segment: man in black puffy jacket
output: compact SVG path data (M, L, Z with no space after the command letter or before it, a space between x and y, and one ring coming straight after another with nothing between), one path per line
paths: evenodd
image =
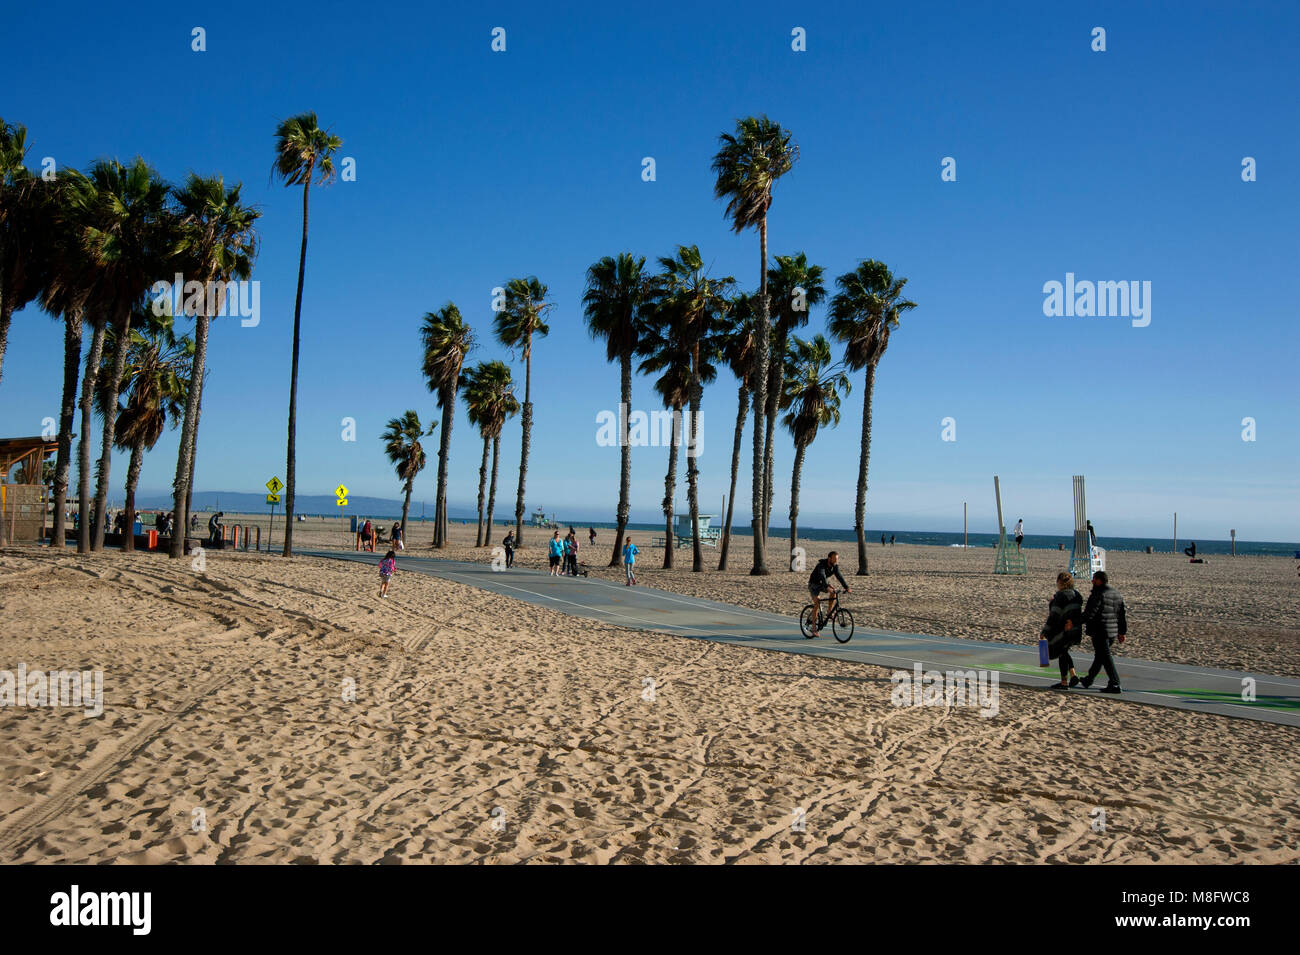
M1094 658L1087 675L1080 683L1085 689L1089 688L1101 669L1105 668L1109 682L1100 692L1117 694L1121 692L1119 677L1109 648L1116 638L1122 643L1125 639L1127 630L1125 606L1123 596L1116 590L1108 586L1108 579L1105 571L1097 571L1092 578L1093 587L1083 612L1083 618L1087 635L1091 638L1094 654Z

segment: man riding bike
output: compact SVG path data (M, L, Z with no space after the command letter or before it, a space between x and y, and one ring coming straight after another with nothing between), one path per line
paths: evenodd
M819 561L809 578L808 584L814 607L813 628L809 638L815 638L821 635L817 627L820 618L820 606L822 593L830 590L830 576L836 577L846 593L851 591L838 566L838 551L831 551L826 558Z

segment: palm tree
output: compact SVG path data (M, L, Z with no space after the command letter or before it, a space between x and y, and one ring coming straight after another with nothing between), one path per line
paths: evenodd
M512 279L505 285L505 307L494 316L494 328L497 339L509 349L521 349L526 369L524 402L522 408L522 447L516 505L516 549L523 547L522 531L525 502L525 486L531 437L532 415L531 388L531 356L534 335L545 336L550 332L543 320L544 315L554 304L546 301L548 290L536 277Z
M720 135L720 147L711 167L716 174L714 197L728 200L726 214L731 220L733 231L738 233L748 228L757 228L760 236L760 280L756 317L755 365L752 380L755 424L753 442L753 510L754 558L751 575L769 574L765 561L764 508L766 499L763 419L767 401L767 387L770 346L769 307L767 292L767 215L772 203L772 188L778 179L791 170L799 155L791 134L765 117L748 117L737 121L735 134Z
M43 213L42 181L29 173L24 164L27 149L25 127L6 123L0 118L0 377L2 373L12 315L39 295L45 282L48 257L42 253L41 244L45 237L46 217ZM5 542L4 514L0 512L0 546Z
M767 395L765 450L765 479L764 534L766 539L770 525L774 486L774 464L773 435L779 404L782 398L789 338L793 331L807 325L810 306L820 304L826 297L822 267L808 262L806 254L802 252L792 256L776 256L774 266L768 272L772 319L771 354L779 358L770 361Z
M498 468L501 432L507 419L519 412L519 404L513 393L513 384L509 367L502 361L480 362L466 374L463 384L470 422L478 427L484 442L478 494L478 529L476 547L490 545ZM485 517L484 502L489 446L492 450L491 485Z
M309 190L312 184L326 185L334 179L333 157L343 141L320 127L315 112L309 112L281 121L276 130L276 156L272 173L283 179L286 187L297 185L303 186L303 222L294 316L289 407L285 496L286 527L283 556L291 557L296 484L296 405L299 362L301 309L307 247Z
M145 452L154 448L170 419L173 427L179 425L189 389L195 343L186 337L177 338L174 333L172 314L157 315L150 307L143 307L133 315L126 369L116 391L127 399L116 418L115 447L131 453L125 490L123 552L134 550L135 495ZM110 368L101 370L96 398L102 414L108 397ZM116 350L115 329L111 327L107 330L106 345Z
M679 246L675 257L660 257L659 263L663 271L654 285L655 321L668 340L667 344L670 354L683 349L688 357L687 399L689 403L688 438L688 503L692 524L693 546L693 572L703 572L699 531L698 490L698 431L703 382L711 382L716 376L721 318L730 306L729 296L735 283L733 278L709 278L697 246Z
M753 297L742 293L734 297L719 335L722 359L738 380L738 409L732 451L730 489L727 500L725 521L720 546L719 572L727 569L734 505L743 432L748 410L749 384L753 369L754 329L754 312Z
M647 280L644 269L646 259L624 252L615 257L604 257L589 268L583 302L587 326L592 337L605 340L607 361L620 363L620 411L619 416L621 459L620 486L616 533L609 567L621 566L623 542L630 511L631 449L626 431L632 396L632 360L638 349L643 308L646 302Z
M402 417L390 419L381 439L385 444L385 452L390 463L394 465L397 476L404 486L404 498L401 521L404 538L409 536L407 532L409 510L414 480L426 465L426 455L420 440L423 436L431 435L437 426L436 422L430 424L428 431L424 430L415 410L407 410Z
M175 253L176 222L167 205L171 187L139 156L128 167L113 159L95 162L88 177L94 191L80 193L90 200L83 237L97 276L96 302L103 308L102 316L115 332L111 366L105 383L102 443L94 507L95 531L90 545L93 550L102 549L118 406L116 393L125 372L133 312L157 277L165 272ZM81 439L84 445L90 436L83 432Z
M814 440L820 427L838 425L840 418L841 393L848 394L852 385L846 373L834 370L830 345L819 333L810 342L793 335L787 346L780 408L787 410L781 422L792 434L796 449L792 478L790 512L790 550L792 555L798 543L797 528L798 506L802 468L807 448ZM790 569L795 570L792 560Z
M185 401L184 418L173 485L173 523L182 533L172 534L169 555L174 558L183 557L185 530L188 526L203 388L206 378L206 355L212 312L222 310L222 302L218 301L228 282L248 280L257 252L257 241L253 225L262 213L242 204L240 183L227 190L221 177L206 178L191 174L184 188L175 192L180 214L180 258L185 273L206 288L222 289L210 299L205 293L202 303L193 312L195 332L191 382Z
M907 279L895 277L885 264L875 260L863 260L854 271L840 276L836 281L837 291L830 304L829 329L831 336L845 345L845 366L854 371L865 369L864 403L855 517L859 562L858 575L866 575L865 510L871 431L872 404L876 369L887 348L891 331L897 326L900 314L916 307L916 303L901 298Z
M434 546L440 548L447 547L447 506L446 495L450 442L461 370L466 357L476 346L471 328L464 322L456 304L448 303L436 312L425 313L420 333L423 352L423 370L429 390L437 395L437 404L442 410L442 431L440 441L435 513Z
M47 184L42 197L43 238L40 246L47 265L47 273L41 295L41 305L52 317L61 317L64 323L63 385L53 484L53 523L52 546L62 549L66 544L66 509L70 474L73 427L77 410L77 394L87 296L91 288L91 266L82 239L76 193L89 186L75 169ZM85 394L83 434L89 427L91 392ZM82 474L89 475L89 445L83 443L84 459ZM82 521L82 531L77 535L89 545L88 526ZM98 338L98 352L102 352L102 332ZM86 483L84 491L88 500L90 486Z

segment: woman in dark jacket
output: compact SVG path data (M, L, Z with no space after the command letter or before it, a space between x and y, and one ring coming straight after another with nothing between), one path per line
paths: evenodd
M1059 661L1061 681L1052 685L1052 689L1065 690L1078 685L1080 681L1075 671L1069 648L1082 642L1083 631L1082 626L1083 598L1075 588L1072 576L1064 571L1057 576L1057 590L1049 603L1049 613L1040 635L1048 640L1049 656Z

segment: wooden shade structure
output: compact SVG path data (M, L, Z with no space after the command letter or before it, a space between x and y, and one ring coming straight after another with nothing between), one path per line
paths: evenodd
M35 436L29 437L0 439L0 514L4 518L0 524L0 543L43 540L47 529L46 487L39 479L45 460L57 452L58 444L57 439ZM38 479L36 483L9 483L9 473L21 465L26 482L34 474Z

